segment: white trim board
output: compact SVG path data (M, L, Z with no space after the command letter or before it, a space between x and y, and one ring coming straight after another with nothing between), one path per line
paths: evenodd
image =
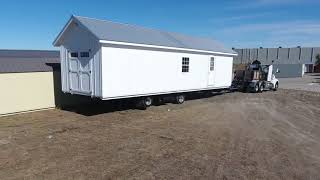
M106 100L121 99L129 98L142 97L151 96L164 95L168 95L178 93L187 93L200 91L211 90L221 90L230 89L230 86L223 86L225 87L205 88L199 89L183 90L177 91L163 92L157 93L141 94L133 95L123 96L119 96L107 98L102 98L102 100Z
M193 49L181 48L171 47L163 46L151 45L143 44L131 43L123 42L113 41L103 40L99 40L100 43L104 44L121 45L131 46L140 47L154 48L163 49L173 50L188 51L193 52L206 53L213 54L233 56L237 56L237 54L229 53L216 52L212 51L200 50Z

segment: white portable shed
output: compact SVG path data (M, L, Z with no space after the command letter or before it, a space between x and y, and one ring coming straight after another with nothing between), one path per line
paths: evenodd
M156 30L136 26L89 18L76 16L72 16L54 42L54 46L61 48L61 58L62 88L63 92L102 98L103 99L115 99L186 92L215 89L229 88L231 86L232 76L233 57L237 55L233 50L226 49L220 44L210 39L192 37L175 33Z

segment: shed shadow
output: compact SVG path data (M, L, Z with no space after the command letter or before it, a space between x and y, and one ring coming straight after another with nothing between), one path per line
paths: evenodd
M93 101L70 106L63 106L59 109L72 112L86 116L93 116L101 114L116 112L119 112L129 110L141 110L140 108L136 106L136 99L132 98L128 99L110 100L107 101L98 99L90 99ZM201 93L187 93L186 101L189 101L201 99L207 99L216 96L225 94L223 93L225 92L220 92L212 93L205 92ZM156 102L151 106L161 106L166 105L170 103L174 103L174 99L173 97L169 97L164 100L160 102Z
M96 99L92 101L94 102L80 104L71 106L65 106L60 108L61 110L73 112L79 114L86 116L93 116L101 114L109 113L113 112L130 110L135 109L137 109L132 102L125 100L115 100L105 101L97 99Z
M133 98L129 98L130 99L108 100L92 99L92 101L90 102L75 105L69 106L64 106L59 109L72 112L86 116L93 116L101 114L116 112L119 112L129 110L140 110L140 108L136 106L136 100ZM209 93L204 92L202 93L187 93L186 101L198 100L199 99L205 99L224 94L223 92ZM164 101L159 102L155 102L152 106L161 106L166 105L170 103L174 103L174 97L168 97L163 100Z

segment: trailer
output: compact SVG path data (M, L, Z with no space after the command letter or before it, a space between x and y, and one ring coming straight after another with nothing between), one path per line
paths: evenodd
M146 107L151 105L155 99L170 95L175 97L177 103L183 103L185 98L185 93L191 92L221 90L230 88L232 80L233 57L237 55L233 50L227 49L215 41L210 39L192 37L175 33L161 31L132 25L124 24L78 16L72 16L54 42L54 46L60 47L61 65L62 91L66 93L77 94L105 100L129 98L136 98L140 104Z

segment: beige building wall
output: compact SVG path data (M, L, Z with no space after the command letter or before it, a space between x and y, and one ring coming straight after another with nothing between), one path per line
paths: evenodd
M36 110L55 107L54 86L53 72L29 72L27 73L0 73L0 115L20 112L27 111Z

